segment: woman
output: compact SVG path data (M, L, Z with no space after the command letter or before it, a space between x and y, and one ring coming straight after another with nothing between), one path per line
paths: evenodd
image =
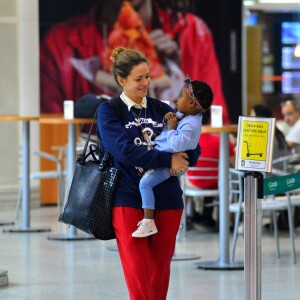
M102 104L98 113L98 134L101 134L102 146L114 156L115 167L122 171L116 190L113 208L113 222L120 256L129 293L132 300L166 300L170 274L170 264L174 252L176 237L179 227L183 206L182 193L177 177L172 177L155 187L154 191L156 203L156 222L160 229L157 234L143 239L134 239L131 235L136 228L137 224L143 217L139 187L139 181L145 170L152 168L166 167L171 168L171 175L177 174L185 169L188 165L186 158L190 157L190 164L195 165L199 155L199 147L190 152L173 154L154 150L154 139L161 132L163 119L152 103L157 100L146 96L150 83L149 68L147 58L138 51L117 47L112 54L113 64L112 68L115 80L121 86L123 91L120 97L124 105L124 117L122 121L118 119L116 112L109 103ZM166 111L173 110L167 105L162 103Z

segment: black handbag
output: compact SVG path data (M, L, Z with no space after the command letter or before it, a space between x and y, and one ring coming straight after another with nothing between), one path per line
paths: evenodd
M104 102L108 101L110 97L106 95L100 95L94 94L88 93L90 94L85 94L79 99L75 102L74 107L74 117L77 118L93 118L98 106Z
M119 170L113 167L113 158L111 154L94 144L88 146L90 137L97 113L97 110L92 125L81 156L77 160L74 176L71 185L67 201L63 211L59 217L58 221L71 225L101 240L115 239L115 235L112 223L112 207L113 197L119 174ZM86 153L88 148L90 153Z

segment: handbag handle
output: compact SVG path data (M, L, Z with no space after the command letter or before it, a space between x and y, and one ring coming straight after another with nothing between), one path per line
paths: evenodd
M90 144L89 147L89 152L85 155L84 159L84 163L86 161L88 157L93 156L91 157L95 160L93 161L98 161L100 162L99 158L96 157L95 153L99 153L99 149L97 145L93 144ZM77 162L81 163L82 159L81 154L79 158L78 156ZM94 146L94 150L93 148Z
M88 135L88 136L85 143L84 148L81 154L77 159L77 162L80 164L84 164L86 160L86 158L90 155L86 155L86 153L90 139L93 127L94 126L97 115L98 109L100 105L100 103L97 107L93 120L93 124L92 122Z

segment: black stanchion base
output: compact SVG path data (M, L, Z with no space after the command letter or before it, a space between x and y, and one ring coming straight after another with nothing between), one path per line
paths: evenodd
M16 223L13 221L0 221L0 226L6 226L13 225Z
M200 259L200 256L199 256L192 254L174 254L172 258L172 261L183 261L192 260L196 260Z
M0 270L0 287L8 286L8 278L7 271Z
M55 235L48 236L47 239L49 240L53 240L70 241L88 240L96 240L96 238L90 235L86 234L78 234L74 235L62 234L53 234Z
M49 232L52 230L49 228L35 228L29 227L31 228L7 228L3 229L3 232L8 233L28 233L45 232Z
M223 263L221 263L218 261L210 261L206 262L202 262L196 263L194 264L198 267L197 268L205 270L225 270L223 271L230 270L244 270L244 263L242 262Z

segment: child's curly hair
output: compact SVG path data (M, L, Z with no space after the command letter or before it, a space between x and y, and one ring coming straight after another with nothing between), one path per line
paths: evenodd
M213 92L210 86L206 83L201 81L195 80L191 82L192 84L193 92L196 99L203 109L208 109L211 105L213 101Z

